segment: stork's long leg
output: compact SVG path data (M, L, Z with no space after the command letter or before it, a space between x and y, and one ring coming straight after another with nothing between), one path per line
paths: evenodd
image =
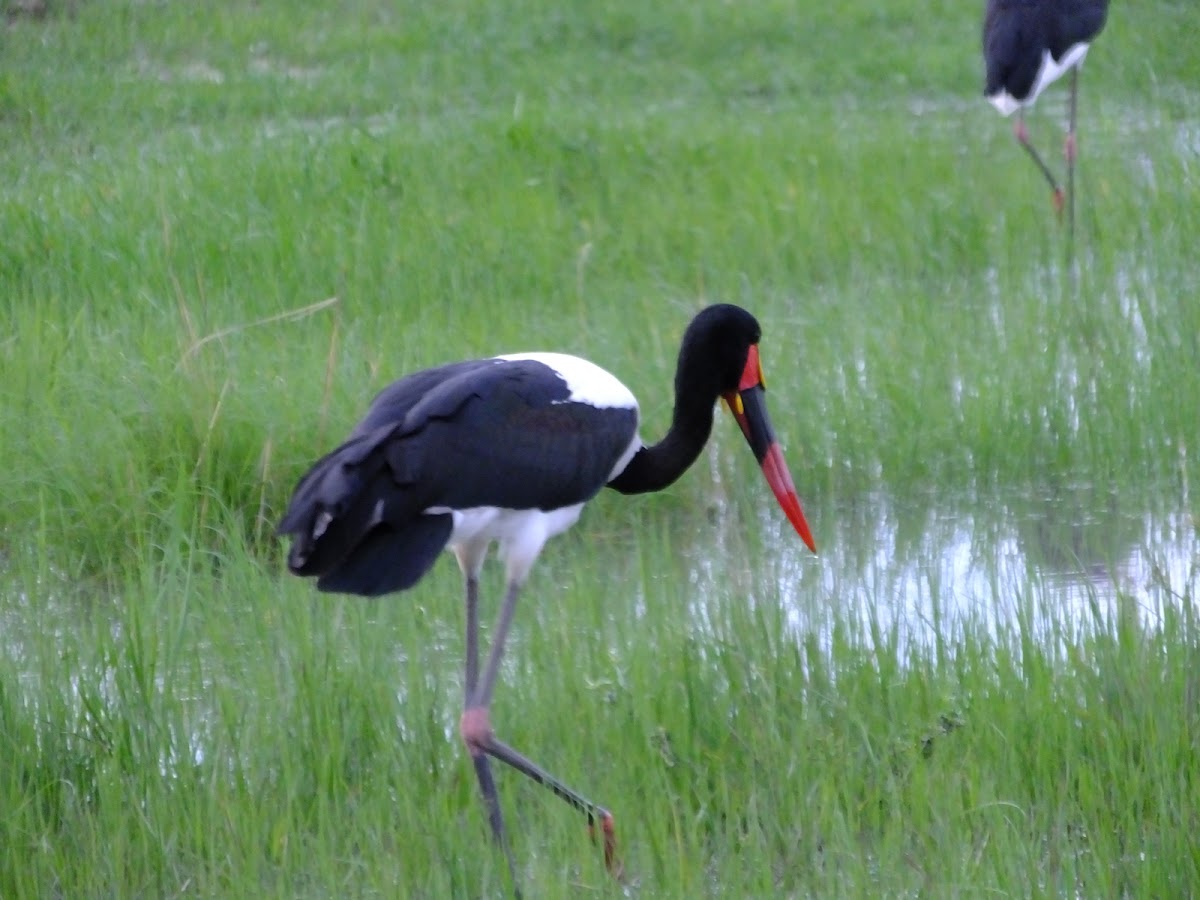
M520 583L511 581L506 591L492 637L492 643L483 675L468 700L468 708L489 708L497 679L500 664L504 651L508 633L513 619L520 590Z
M1019 143L1027 152L1048 182L1053 192L1053 199L1056 211L1061 216L1064 201L1063 192L1052 172L1031 143L1024 117L1024 109L1017 111L1017 118L1014 124L1014 135Z
M468 637L468 681L471 687L461 725L463 739L472 755L488 807L489 818L493 825L493 832L507 849L499 807L495 799L495 789L486 765L488 755L508 765L550 790L587 816L589 826L594 834L596 820L600 820L606 866L616 875L621 875L617 860L614 821L610 811L587 799L520 753L497 739L491 727L489 710L507 637L521 586L514 581L507 589L495 627L493 641L482 677L477 681L469 677L475 667L471 657L472 638ZM472 594L468 581L468 623L472 622Z
M472 762L475 768L493 837L501 847L506 857L515 896L520 900L521 894L518 886L515 864L505 829L497 791L487 755L472 750ZM466 614L464 700L464 719L474 696L478 680L479 631L478 608L478 576L466 574Z
M468 574L465 578L466 592L465 660L464 708L469 705L474 694L478 679L479 632L478 605L479 582L477 576Z
M1075 197L1075 165L1077 153L1076 127L1079 66L1075 65L1071 70L1068 128L1065 145L1065 152L1067 172L1067 214L1068 236L1073 238Z

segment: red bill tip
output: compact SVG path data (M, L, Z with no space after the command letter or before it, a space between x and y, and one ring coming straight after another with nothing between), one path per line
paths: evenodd
M767 481L787 517L808 548L815 554L817 550L813 536L804 515L789 471L784 460L780 446L776 443L771 443L761 463Z

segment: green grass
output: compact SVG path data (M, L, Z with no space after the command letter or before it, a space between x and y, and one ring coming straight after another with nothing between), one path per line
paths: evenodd
M1179 2L1115 9L1082 77L1081 218L1073 267L1043 184L981 96L975 4L610 3L470 3L95 3L49 3L43 20L0 2L0 313L0 864L0 896L493 896L509 888L501 858L488 850L472 777L455 737L461 652L458 574L447 560L412 595L375 604L325 597L283 577L272 531L296 477L350 428L374 391L409 369L465 356L547 347L585 354L612 369L642 398L647 437L666 427L675 344L690 314L705 302L738 301L761 318L772 410L821 546L839 548L819 561L801 559L772 513L764 540L740 534L764 496L726 423L705 462L663 497L632 502L604 495L538 565L520 616L494 719L514 744L616 810L634 893L649 896L1087 895L1180 896L1200 890L1200 863L1189 844L1196 822L1194 572L1114 588L1125 606L1156 596L1161 614L1150 618L1068 613L1039 574L1085 564L1073 511L1113 525L1095 553L1114 569L1171 529L1192 535L1200 384L1198 62L1180 43L1190 10ZM1000 506L1028 496L1054 498L1067 518L1018 533L1028 577L999 578L963 617L895 625L896 569L936 570L931 510L961 507L983 537L1009 528ZM617 894L573 813L504 772L500 787L530 895ZM1030 129L1057 164L1063 90L1045 95ZM893 543L880 543L881 495L907 509ZM924 594L935 609L962 608L930 578ZM996 567L1004 544L980 538L975 552Z
M629 590L607 592L579 563L582 540L546 555L520 622L495 715L502 728L551 767L616 808L626 865L639 893L654 896L1036 893L1145 896L1184 895L1200 878L1189 826L1194 823L1197 636L1190 598L1152 631L1099 614L1080 624L1051 608L1033 587L1004 584L1003 595L1021 611L995 634L972 614L944 630L938 647L911 645L868 610L865 624L829 595L801 637L787 624L777 565L753 574L738 562L744 553L769 559L762 546L725 535L731 561L704 565L713 533L687 534L648 514L637 521L639 539L603 531L589 540L593 561ZM282 582L241 555L220 575L182 577L180 559L132 578L110 598L39 603L5 639L25 651L6 663L3 682L5 838L0 857L6 896L241 895L249 888L268 896L471 895L505 890L499 854L489 854L469 768L452 737L459 687L455 573L445 565L411 601L370 603L314 597L302 586ZM615 894L577 816L540 790L504 773L501 782L523 878L540 895ZM688 583L699 567L706 573L700 598Z

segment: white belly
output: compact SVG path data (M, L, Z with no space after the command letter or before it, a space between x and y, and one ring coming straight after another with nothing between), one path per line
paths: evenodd
M450 513L453 519L453 527L447 546L456 556L465 573L478 576L489 546L494 542L499 544L498 557L505 563L508 581L523 582L536 558L548 540L570 528L579 518L584 504L580 503L553 510L514 510L488 506L459 510L450 510L444 507L429 508L428 513Z

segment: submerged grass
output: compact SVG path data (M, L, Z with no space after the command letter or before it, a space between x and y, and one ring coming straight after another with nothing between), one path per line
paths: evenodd
M1073 265L1038 177L978 95L978 10L961 4L632 3L227 3L214 7L98 2L47 5L42 20L8 9L0 41L0 307L0 493L0 896L471 896L508 890L502 859L488 851L471 773L457 748L459 583L449 563L403 601L362 604L280 581L272 529L297 474L346 432L375 388L417 366L493 352L554 347L607 364L642 397L647 436L666 428L675 344L690 313L707 301L739 301L761 318L773 409L821 543L837 532L829 517L870 495L1090 491L1160 501L1189 516L1196 463L1200 331L1193 235L1199 231L1197 58L1179 49L1183 7L1115 9L1083 76L1081 222ZM1164 578L1161 618L1069 617L1035 579L999 583L985 603L1020 614L928 624L928 641L908 641L893 618L845 607L850 594L887 609L889 584L843 590L829 562L776 572L775 551L707 523L746 514L722 485L748 463L719 449L668 495L633 506L602 497L535 573L494 714L506 737L617 811L633 893L681 897L988 893L1179 897L1196 891L1196 628L1191 590ZM501 784L523 876L532 895L616 894L574 814L506 773ZM1057 143L1059 91L1047 94L1030 126L1045 149ZM817 610L797 633L794 606Z

